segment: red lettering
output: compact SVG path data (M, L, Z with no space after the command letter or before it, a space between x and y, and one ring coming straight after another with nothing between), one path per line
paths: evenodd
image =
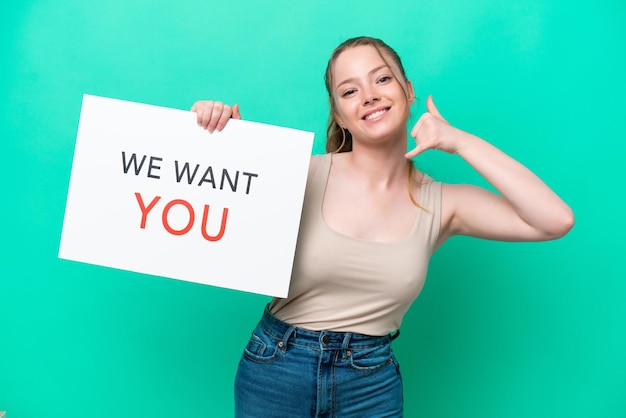
M163 211L162 218L163 225L168 232L174 235L183 235L190 231L194 223L195 218L195 214L191 204L184 200L180 199L175 199L168 203L165 207ZM169 211L173 206L178 204L186 207L189 213L189 221L186 227L180 230L175 230L170 226L167 218Z
M160 196L156 196L148 206L149 207L146 207L142 198L141 194L136 192L135 195L140 207L142 214L142 218L140 228L145 229L145 227L147 219L147 215L160 199L161 198Z
M205 239L212 242L218 241L224 236L227 219L228 213L228 208L224 208L223 211L221 223L220 230L218 234L214 236L210 236L206 231L209 209L209 205L205 205L204 208L202 223L201 229L202 235Z
M162 222L164 227L170 234L179 236L188 233L194 225L195 221L195 213L191 204L185 200L181 199L175 199L166 204L162 213ZM205 204L203 214L201 225L201 233L204 239L211 242L216 242L224 237L229 210L229 208L223 208L219 232L215 235L211 235L207 232L207 228L210 206ZM187 209L189 216L188 222L184 228L180 229L174 229L171 225L168 218L170 210L177 205L182 205ZM136 191L135 195L142 214L140 228L145 229L148 215L161 199L161 196L157 196L146 206L141 194Z

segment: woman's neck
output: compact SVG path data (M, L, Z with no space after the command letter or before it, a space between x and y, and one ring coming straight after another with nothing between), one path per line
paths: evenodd
M357 142L353 142L353 150L345 156L352 170L370 184L386 188L401 182L403 185L406 181L407 159L403 156L406 152L406 141L395 141L389 146L365 146Z

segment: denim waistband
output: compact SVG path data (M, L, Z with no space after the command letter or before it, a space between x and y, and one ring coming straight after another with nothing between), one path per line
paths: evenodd
M280 340L286 345L289 342L321 349L341 349L345 350L350 349L363 349L388 344L399 336L399 330L392 334L381 336L371 336L357 333L329 331L314 331L294 326L275 317L269 310L269 303L265 308L264 313L259 324L267 333Z

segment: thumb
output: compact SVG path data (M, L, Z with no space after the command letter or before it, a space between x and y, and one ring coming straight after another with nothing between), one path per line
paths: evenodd
M435 105L432 95L429 95L426 102L426 107L428 112L435 116L445 120L438 110L436 106Z
M232 108L233 114L232 113L232 118L241 120L241 116L238 104L234 104Z

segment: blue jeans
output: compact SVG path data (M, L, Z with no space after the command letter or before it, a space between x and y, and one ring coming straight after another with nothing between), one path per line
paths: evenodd
M304 417L329 418L333 417L346 418L403 417L403 402L402 381L398 363L391 349L392 336L374 337L360 334L323 331L317 332L295 327L274 317L266 307L264 314L251 336L240 361L235 381L235 418L297 418Z

